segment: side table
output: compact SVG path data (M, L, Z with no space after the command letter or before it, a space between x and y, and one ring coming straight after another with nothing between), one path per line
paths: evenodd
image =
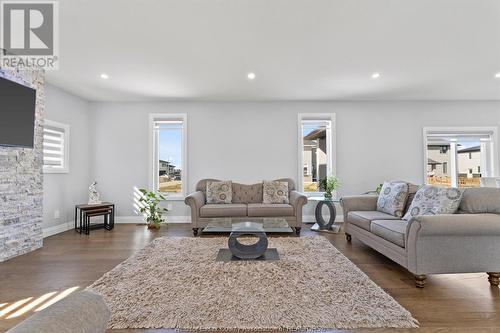
M104 203L91 205L87 204L83 204L75 205L75 217L74 215L75 231L80 233L84 232L88 235L90 229L104 228L107 230L111 230L114 228L115 208L115 204L108 202L102 202ZM104 223L98 224L90 225L90 217L103 216L104 218ZM77 223L79 219L79 224Z
M315 231L325 232L332 233L338 233L340 230L340 225L335 223L336 216L337 212L334 204L339 202L339 200L331 198L319 197L309 197L308 200L317 202L315 213L316 223L312 226L310 230ZM327 223L323 217L322 211L324 204L328 207L330 215L329 221Z

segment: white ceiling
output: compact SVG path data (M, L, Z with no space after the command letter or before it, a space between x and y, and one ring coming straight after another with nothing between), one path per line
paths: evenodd
M161 100L420 100L500 100L500 79L495 79L494 74L500 71L500 0L168 0L61 0L60 5L60 70L46 73L49 82L92 101ZM258 77L253 81L247 80L246 76L251 70ZM370 79L372 72L381 72L379 80ZM99 79L102 72L109 74L110 80Z

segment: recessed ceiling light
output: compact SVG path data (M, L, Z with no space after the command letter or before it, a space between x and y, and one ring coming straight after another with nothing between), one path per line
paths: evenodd
M375 73L372 73L371 78L373 79L377 79L381 77L381 74L377 72L373 72Z
M498 72L495 74L495 78L500 78L500 72Z
M247 74L247 78L250 80L254 80L256 77L255 73L251 72Z
M109 79L109 75L105 73L101 73L103 74L100 74L100 78L103 79Z

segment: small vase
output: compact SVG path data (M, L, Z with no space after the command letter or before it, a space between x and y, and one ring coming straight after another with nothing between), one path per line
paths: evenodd
M332 197L332 193L330 192L325 192L324 194L324 198L329 199L333 198Z

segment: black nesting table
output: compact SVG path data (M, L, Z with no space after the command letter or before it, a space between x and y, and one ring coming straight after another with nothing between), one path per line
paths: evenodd
M115 204L108 202L104 202L100 204L83 204L75 205L75 210L74 223L75 231L80 233L84 233L88 235L91 229L105 228L107 230L111 230L114 228L115 208ZM93 217L97 217L99 216L103 216L105 222L97 224L91 224L89 220Z

